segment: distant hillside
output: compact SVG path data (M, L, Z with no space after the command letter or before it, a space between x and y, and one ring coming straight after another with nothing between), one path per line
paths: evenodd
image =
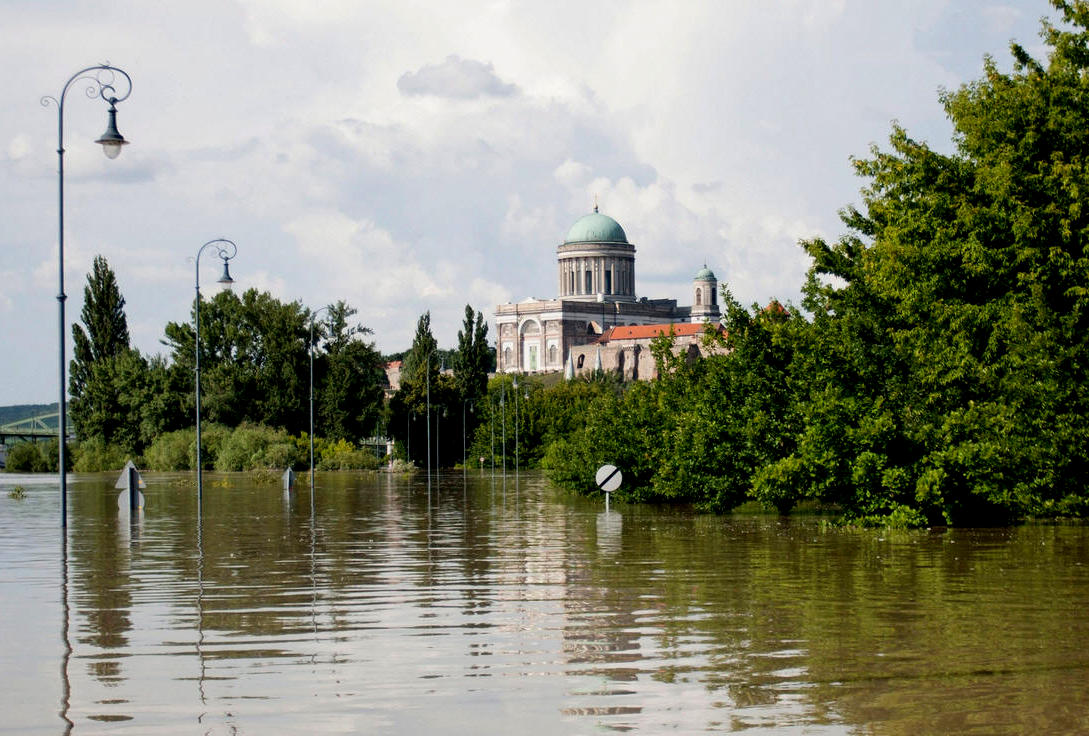
M55 402L51 404L32 404L20 405L0 406L0 426L43 414L56 413L58 404Z

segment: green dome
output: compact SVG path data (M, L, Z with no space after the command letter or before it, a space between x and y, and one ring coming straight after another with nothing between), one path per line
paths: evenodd
M715 281L717 280L713 272L705 265L698 271L694 278L695 281Z
M564 244L579 243L628 243L625 233L620 224L610 217L600 214L595 206L595 211L582 217L574 223L568 232L564 240Z

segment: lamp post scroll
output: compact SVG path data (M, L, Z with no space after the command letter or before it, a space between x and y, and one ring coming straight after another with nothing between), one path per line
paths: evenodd
M66 529L67 521L66 451L66 399L65 322L64 251L64 106L68 92L74 83L81 81L87 82L86 95L90 98L98 97L109 104L107 131L95 142L102 145L106 156L112 160L119 155L122 146L128 143L118 131L116 124L116 104L128 98L132 90L131 77L121 69L107 63L85 68L72 75L64 85L59 97L44 96L39 100L43 106L56 105L58 112L58 294L58 318L59 336L58 463L61 498L61 526ZM123 94L119 94L117 84L122 85Z

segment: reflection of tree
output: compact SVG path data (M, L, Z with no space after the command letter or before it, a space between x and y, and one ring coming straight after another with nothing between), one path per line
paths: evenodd
M1081 645L1088 637L1089 572L1089 534L1077 528L1029 527L1003 532L893 533L823 528L815 519L698 516L636 507L624 507L622 528L601 544L598 503L582 498L555 498L527 474L520 506L502 504L486 476L449 477L429 496L408 477L332 473L317 490L312 528L308 488L286 498L273 486L256 486L242 476L209 476L205 497L201 557L195 552L195 493L190 485L150 484L143 545L154 539L154 557L131 556L117 522L116 492L82 483L73 501L70 554L76 659L91 659L97 679L113 684L122 678L118 655L129 653L134 606L141 607L148 585L139 578L153 562L157 601L167 600L177 610L176 628L196 630L208 681L239 678L240 669L278 660L344 673L365 660L368 636L409 652L391 676L470 677L504 674L572 683L557 706L563 716L611 718L609 726L644 728L652 717L677 725L673 701L692 699L688 726L705 728L715 719L735 730L787 720L799 726L857 724L883 734L969 730L974 713L1013 731L1079 731L1077 708L1089 659ZM442 657L416 664L413 647L442 649Z

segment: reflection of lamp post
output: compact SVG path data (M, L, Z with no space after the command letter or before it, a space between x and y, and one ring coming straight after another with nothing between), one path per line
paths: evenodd
M196 453L198 500L198 516L202 506L202 471L201 448L201 420L200 411L201 405L199 311L201 300L199 284L199 270L200 256L206 248L213 247L223 263L223 273L217 282L227 288L234 282L229 273L228 263L236 254L237 248L234 242L223 238L219 238L207 242L201 246L196 256L195 277L196 300L195 309L195 394L196 420Z
M473 413L475 408L471 405L467 405L467 399L463 399L463 472L467 472L467 438L466 415L466 408L468 408L469 413Z
M314 319L323 311L328 312L329 307L325 306L310 314L310 342L309 356L310 360L309 393L309 442L310 464L310 483L311 503L313 507L315 483L314 462L314 346Z
M63 87L59 98L45 96L40 99L43 106L54 104L58 110L58 277L59 348L58 452L59 478L61 497L61 526L66 529L67 521L66 465L66 401L65 328L64 255L64 154L63 133L64 105L67 93L71 85L78 80L90 82L86 92L88 97L100 97L109 104L107 129L96 142L102 145L106 157L114 160L120 153L121 147L128 143L118 131L116 125L116 103L123 101L131 94L132 85L130 76L121 69L105 64L84 68L70 77ZM127 89L123 95L117 97L114 83L118 74L123 77Z

